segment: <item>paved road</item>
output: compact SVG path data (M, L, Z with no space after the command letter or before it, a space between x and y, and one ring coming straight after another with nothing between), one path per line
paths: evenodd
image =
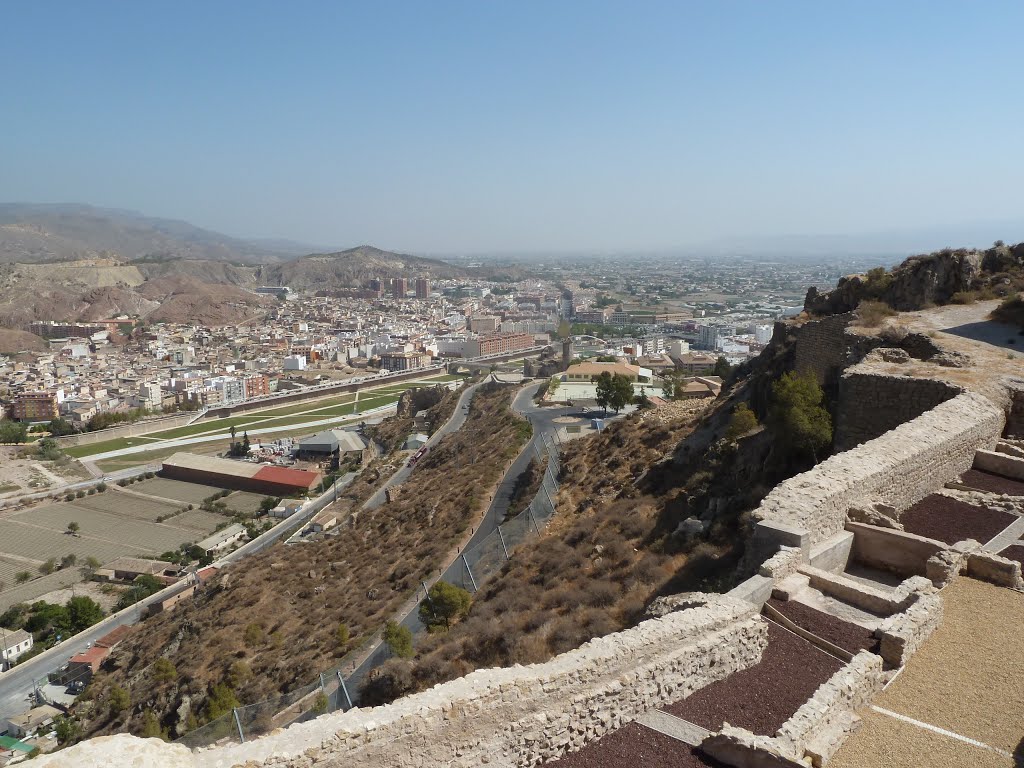
M460 429L467 419L469 406L479 384L475 384L466 388L462 394L451 417L430 437L426 444L428 448L433 446L444 437ZM402 484L412 473L414 466L410 462L410 456L403 466L388 479L363 505L362 510L376 509L386 502L386 489Z
M516 482L540 447L546 434L549 438L559 426L554 420L571 414L579 415L578 409L566 407L553 408L536 406L532 401L542 383L538 383L526 387L517 395L512 404L513 410L529 419L534 428L533 436L525 449L506 472L489 507L465 548L469 550L478 545L491 534L503 520L511 502L511 496ZM359 684L371 670L389 658L390 654L384 644L380 643L366 659L345 679L350 694L355 700ZM438 578L456 584L462 584L464 566L460 558L456 558ZM400 623L416 633L424 629L418 618L418 607L414 607L401 618ZM332 701L331 706L336 706L336 702Z
M166 440L155 440L151 442L83 457L80 461L97 461L126 455L186 446L199 443L226 439L230 434L226 427L223 432ZM390 404L345 417L333 416L296 424L254 429L249 428L245 430L250 436L300 430L304 428L364 421L369 417L376 416L395 410L397 405ZM215 424L211 423L211 428L216 428Z

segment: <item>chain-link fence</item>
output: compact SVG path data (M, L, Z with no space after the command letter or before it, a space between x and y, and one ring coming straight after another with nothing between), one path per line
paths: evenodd
M265 734L276 728L307 720L328 712L348 710L357 704L359 683L375 668L392 656L385 645L374 635L346 655L337 666L319 675L318 679L292 691L252 705L241 706L187 733L176 742L192 748L220 743L245 741ZM532 447L537 459L547 464L537 493L525 509L500 523L478 543L462 552L444 573L444 578L474 593L513 556L515 549L543 529L554 515L560 465L558 434L552 437L542 433ZM416 623L416 632L425 630ZM411 617L417 615L414 607Z

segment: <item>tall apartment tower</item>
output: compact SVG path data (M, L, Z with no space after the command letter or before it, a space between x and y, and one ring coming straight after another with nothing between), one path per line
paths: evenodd
M416 299L428 299L431 294L430 281L426 278L417 278L415 284Z
M408 291L408 279L401 277L393 278L393 296L396 298L405 298Z

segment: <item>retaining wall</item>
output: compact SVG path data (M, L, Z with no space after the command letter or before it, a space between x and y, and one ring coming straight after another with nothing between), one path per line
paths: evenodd
M941 403L951 399L962 392L962 388L937 380L851 371L843 374L839 381L839 394L835 430L835 451L843 451L876 438L893 429L918 417Z
M972 466L976 449L993 448L1003 428L1004 412L985 397L972 393L962 393L879 437L845 452L834 455L811 470L785 481L772 490L754 513L754 519L765 523L764 529L781 526L806 533L812 546L844 530L847 511L851 506L882 502L900 511L912 505L944 482L958 476Z
M145 420L101 430L64 436L56 439L61 448L65 448L82 445L89 445L109 440L146 434L187 425L196 414L192 412L183 413Z
M767 643L767 626L753 605L721 595L691 595L697 606L643 622L631 629L593 641L543 664L480 671L382 707L331 714L279 731L252 742L190 753L182 745L154 744L125 734L88 742L37 761L40 766L99 766L144 764L149 768L211 768L277 766L304 768L315 765L375 766L530 766L573 750L635 719L646 710L669 703L758 662Z

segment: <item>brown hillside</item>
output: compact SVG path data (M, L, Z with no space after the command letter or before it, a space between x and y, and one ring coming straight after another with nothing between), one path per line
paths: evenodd
M478 390L465 427L441 441L419 464L397 500L340 525L340 535L319 543L288 547L279 545L236 564L189 602L172 612L151 618L112 656L111 661L90 687L89 695L101 703L87 727L92 734L141 729L143 711L154 711L166 727L180 733L202 721L206 697L214 684L227 683L244 704L307 684L345 652L376 631L415 590L419 582L446 563L447 554L483 510L485 490L496 483L506 463L526 440L525 423L509 411L512 388L491 387ZM104 701L114 684L131 691L133 705L129 711L110 720ZM161 656L170 660L179 672L176 682L155 681L151 664ZM340 511L357 507L368 489L364 486L339 503ZM353 639L346 646L338 645L337 628L344 621Z
M15 354L30 351L43 351L47 349L47 341L33 334L14 330L0 329L0 354Z

